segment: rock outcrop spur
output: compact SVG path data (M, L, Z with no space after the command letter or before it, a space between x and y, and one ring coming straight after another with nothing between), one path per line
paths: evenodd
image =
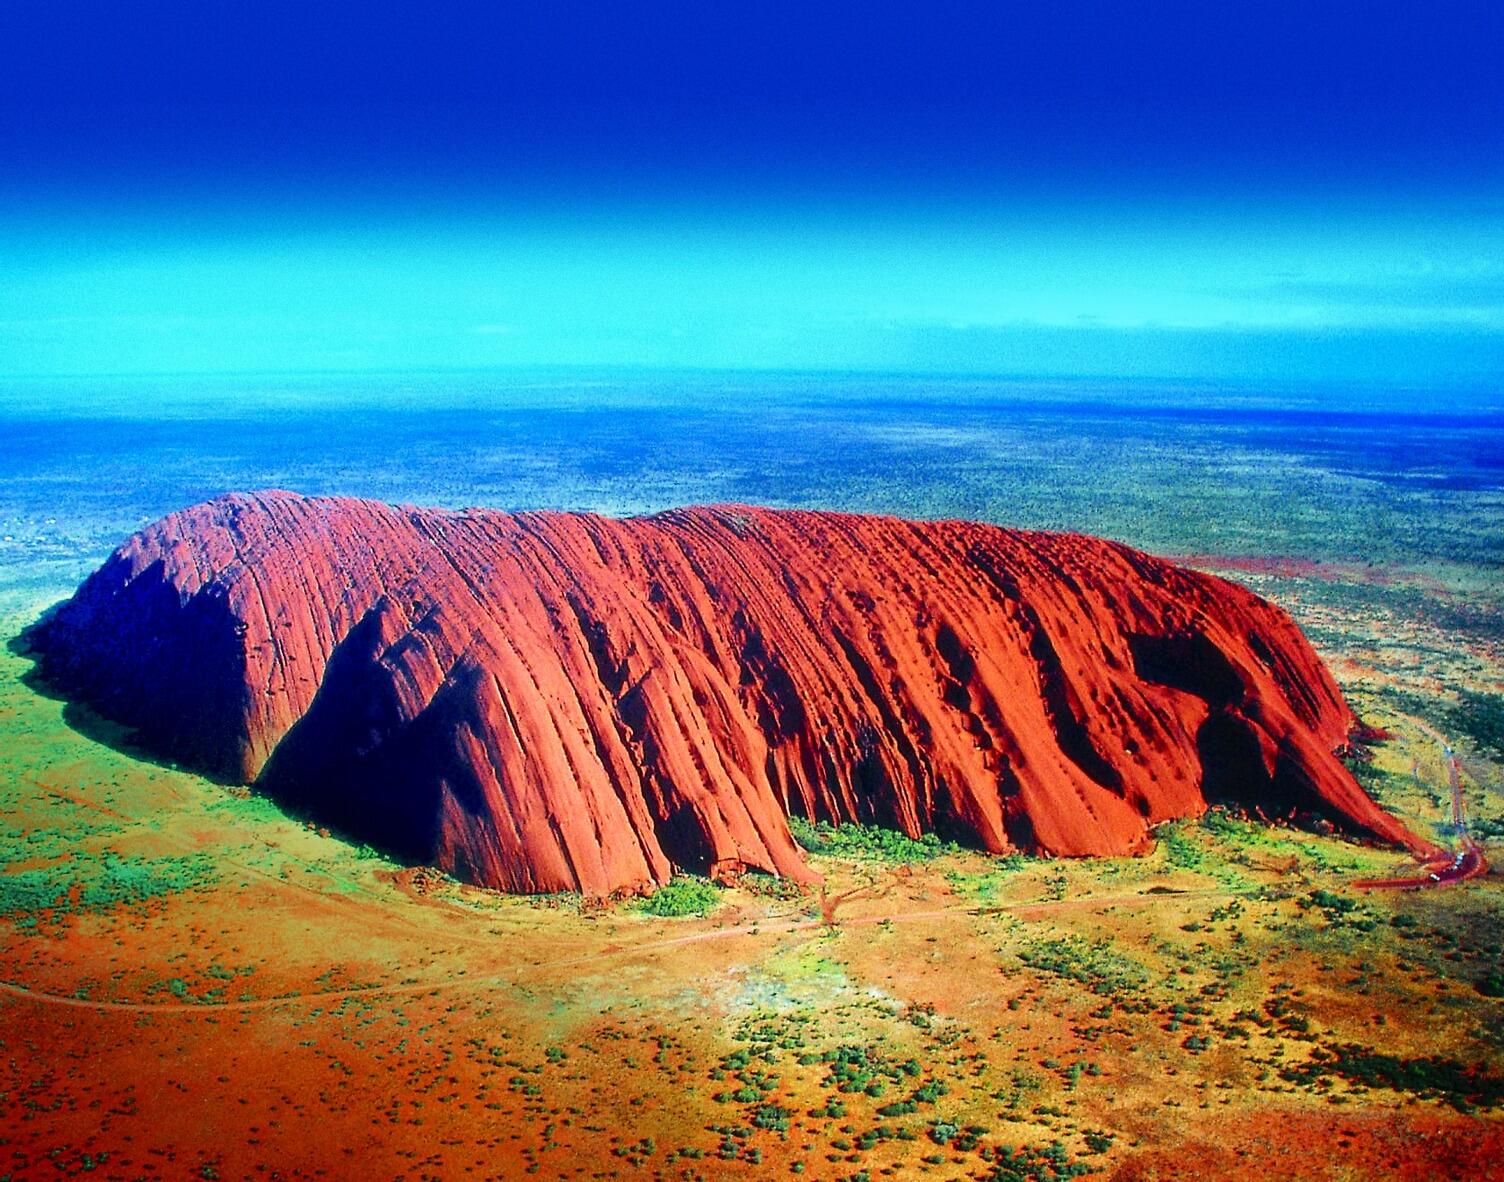
M152 751L228 780L257 783L285 802L395 854L507 891L604 894L662 883L677 869L724 874L752 866L804 881L814 877L788 831L789 814L938 833L989 850L1113 856L1147 849L1152 825L1223 801L1268 815L1318 814L1351 833L1411 846L1416 840L1362 792L1335 754L1355 722L1331 677L1289 617L1241 587L1104 540L973 524L729 506L683 509L632 519L548 512L444 511L272 492L222 497L171 515L130 538L31 638L45 678L136 733Z

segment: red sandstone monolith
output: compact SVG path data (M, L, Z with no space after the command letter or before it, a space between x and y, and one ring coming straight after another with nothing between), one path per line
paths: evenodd
M806 881L813 876L787 827L789 814L939 833L989 850L1120 856L1148 848L1151 825L1223 802L1268 814L1318 813L1352 833L1412 846L1417 840L1364 794L1335 754L1355 722L1330 675L1288 615L1239 586L1104 540L967 523L727 506L687 509L628 519L554 512L438 511L274 491L226 496L171 515L129 539L33 636L44 675L167 756L230 781L255 781L286 802L363 839L478 883L513 891L604 894L662 883L677 869L725 873L751 866Z

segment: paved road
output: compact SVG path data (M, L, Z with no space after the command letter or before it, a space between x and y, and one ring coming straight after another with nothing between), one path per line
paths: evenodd
M1458 760L1454 751L1445 741L1436 736L1441 744L1447 761L1454 827L1458 836L1458 848L1455 853L1442 855L1424 863L1421 874L1387 879L1363 880L1352 884L1361 889L1422 889L1455 884L1485 874L1489 867L1481 848L1467 830L1464 800L1462 795Z

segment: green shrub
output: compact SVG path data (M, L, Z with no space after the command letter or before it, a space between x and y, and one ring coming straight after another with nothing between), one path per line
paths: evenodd
M206 857L139 859L107 854L97 861L77 860L43 869L4 874L0 867L0 915L19 916L44 910L89 912L104 911L120 906L137 906L168 895L197 888L214 878L211 864Z
M952 1122L937 1119L930 1127L928 1134L931 1140L938 1145L947 1146L960 1135L961 1128Z
M788 1130L790 1121L790 1112L781 1105L769 1103L759 1106L752 1114L752 1123L758 1128L782 1132Z
M1178 820L1165 823L1155 828L1154 835L1165 852L1169 865L1175 869L1202 870L1206 860L1202 850L1197 847L1188 835L1188 822Z
M1477 1107L1495 1108L1504 1103L1504 1076L1491 1074L1483 1064L1469 1065L1438 1056L1407 1058L1386 1054L1358 1044L1342 1044L1329 1048L1317 1048L1308 1062L1283 1068L1279 1074L1288 1081L1310 1086L1332 1076L1371 1088L1385 1088L1398 1092L1435 1096L1464 1111Z
M1113 950L1107 942L1091 943L1079 937L1036 940L1019 952L1019 959L1032 968L1069 980L1076 981L1100 996L1115 997L1140 991L1148 985L1149 973L1143 965Z
M639 909L648 914L661 917L679 917L704 915L716 908L721 900L721 888L707 879L685 876L675 878L638 903Z
M852 823L836 826L824 821L812 823L800 817L789 817L790 833L800 845L810 852L835 856L875 859L898 864L931 860L960 848L951 843L944 843L934 834L925 834L916 840L894 829Z
M1053 1182L1057 1179L1072 1179L1094 1172L1091 1166L1073 1160L1060 1142L1056 1141L1047 1146L1029 1146L1017 1148L1001 1147L995 1153L993 1159L994 1171L990 1182Z

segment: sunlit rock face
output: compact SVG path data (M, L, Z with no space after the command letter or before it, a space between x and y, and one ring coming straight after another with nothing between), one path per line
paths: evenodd
M230 781L255 782L283 801L393 853L502 890L604 894L662 883L677 869L722 874L752 866L804 881L814 877L788 831L789 814L936 833L989 850L1113 856L1147 849L1150 826L1224 800L1263 814L1317 813L1353 833L1409 845L1416 840L1362 792L1334 754L1355 722L1330 675L1287 615L1241 587L1104 540L975 524L738 507L691 508L625 520L584 514L430 510L275 491L225 496L169 516L129 539L32 637L45 676L104 715L134 728L148 749Z

